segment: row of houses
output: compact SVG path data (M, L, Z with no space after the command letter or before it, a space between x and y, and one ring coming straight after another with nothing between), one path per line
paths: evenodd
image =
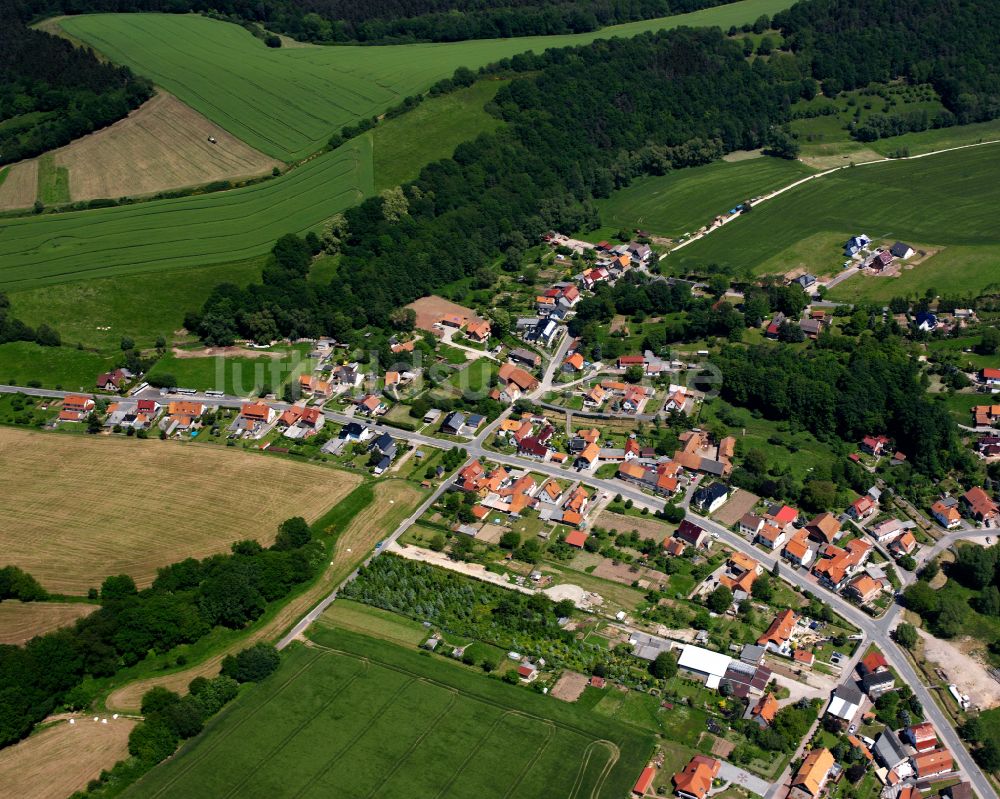
M954 529L960 526L962 522L962 511L970 519L988 526L997 524L1000 519L1000 506L982 487L976 486L969 489L960 499L950 496L945 496L936 501L931 508L931 512L937 522L947 529Z

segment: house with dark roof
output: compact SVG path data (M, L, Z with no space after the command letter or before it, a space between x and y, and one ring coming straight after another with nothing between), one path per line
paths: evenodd
M674 533L674 537L679 539L691 546L698 547L702 546L709 540L709 534L702 528L685 518L680 524Z
M889 251L892 256L904 260L910 258L914 253L913 248L903 242L897 241L890 247Z
M871 672L865 675L861 681L861 686L864 692L874 701L880 696L895 688L895 677L891 671L882 671L880 672Z
M909 757L906 753L904 747L897 734L891 728L886 727L876 740L872 752L877 761L887 769L894 770L899 777L904 779L912 774L912 769L909 762Z
M456 435L460 433L466 422L466 418L463 413L456 411L449 414L445 419L441 426L442 432Z
M729 495L728 487L720 483L714 483L708 486L702 486L692 495L691 504L704 513L712 513L724 504Z

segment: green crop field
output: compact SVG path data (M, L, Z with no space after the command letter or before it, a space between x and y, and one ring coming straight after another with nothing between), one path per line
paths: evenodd
M844 169L809 182L755 208L751 213L672 254L665 263L676 269L696 269L713 262L758 273L783 272L800 266L820 274L838 269L843 259L840 247L849 236L863 231L877 240L894 239L908 240L931 247L1000 245L993 222L994 210L1000 201L1000 145L986 145L916 159L891 161ZM919 273L920 265L898 280L901 285ZM850 292L851 284L862 278L858 275L845 282L843 292ZM804 248L801 243L812 236L815 246Z
M704 166L680 170L663 175L638 178L629 186L596 203L601 215L602 228L587 237L598 241L622 229L640 228L657 235L675 237L709 223L717 214L724 214L741 201L773 191L809 174L814 171L800 162L765 157L732 162L721 161Z
M310 46L270 49L240 26L193 15L149 14L97 14L63 18L59 24L68 34L89 43L113 61L127 65L150 78L241 140L276 158L295 160L319 149L334 131L361 118L374 116L409 95L419 93L460 66L474 68L526 51L588 43L596 39L625 36L682 25L723 27L750 22L762 14L770 15L791 5L790 0L745 0L687 14L620 25L585 34L390 46Z
M172 375L180 386L200 390L218 390L230 395L246 397L252 394L256 395L262 388L268 387L277 392L296 370L308 370L300 353L293 350L277 350L255 357L207 357L181 358L169 353L162 357L148 373L148 378L161 378L165 375Z
M373 193L371 146L368 137L359 137L334 151L320 156L281 177L255 185L224 192L87 211L19 218L0 225L0 291L79 279L235 261L266 253L278 237L289 232L304 232Z
M496 129L502 122L485 112L484 107L508 81L482 80L468 88L426 100L418 107L375 128L372 133L375 183L376 190L397 186L416 178L424 165L451 156L458 145L476 138L479 134Z
M92 391L97 376L115 366L114 357L69 347L44 347L32 342L10 342L0 344L0 382L23 386L32 381L37 381L45 388L59 388L67 391L80 390Z
M626 795L652 752L651 735L524 689L511 687L454 664L343 630L319 628L310 634L322 648L298 647L287 655L280 669L264 683L244 693L210 723L199 737L123 794L146 799L198 796L380 797L385 799L447 796L456 799L519 796L613 798Z

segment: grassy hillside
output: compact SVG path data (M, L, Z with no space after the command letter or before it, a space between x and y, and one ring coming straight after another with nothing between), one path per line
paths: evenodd
M484 81L478 82L469 88L427 100L411 111L376 127L372 133L375 183L376 190L397 186L416 178L424 165L451 156L458 145L476 138L479 134L493 130L502 123L485 112L484 107L508 81Z
M610 198L597 201L603 227L588 237L598 240L623 228L630 230L637 227L657 235L676 237L709 223L716 215L725 213L739 202L777 189L811 173L811 169L798 161L762 157L736 162L718 162L704 166L681 170L664 175L638 178L627 188L614 192Z
M757 207L753 212L668 257L671 268L696 269L713 262L760 273L781 272L801 265L815 272L837 271L843 260L840 247L851 234L864 232L876 239L904 239L930 247L997 245L993 219L1000 196L1000 145L987 145L910 160L900 160L844 169L809 182ZM844 283L847 294L858 276ZM919 266L906 276L919 272Z
M542 50L683 25L730 27L788 7L791 0L745 0L682 15L614 26L586 34L391 46L310 46L270 49L241 27L195 15L143 14L100 14L65 18L59 23L67 33L90 44L117 63L125 64L156 82L248 144L276 158L293 161L319 149L341 126L380 113L407 96L424 90L462 65L473 68L530 50Z
M321 156L279 178L264 183L224 192L103 209L12 220L0 229L0 289L27 288L84 277L88 278L235 261L266 253L280 235L289 232L303 232L373 193L371 146L368 138L362 136L334 151Z

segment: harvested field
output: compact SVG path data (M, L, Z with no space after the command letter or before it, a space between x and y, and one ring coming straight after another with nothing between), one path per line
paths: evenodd
M166 190L199 185L215 181L243 179L267 173L280 162L253 149L163 90L123 120L54 151L56 165L68 168L70 196L72 201L146 195ZM209 135L216 138L215 145L208 141Z
M0 750L0 783L4 795L21 799L63 799L76 791L85 789L88 782L98 777L102 770L109 769L119 760L127 756L128 737L136 722L127 718L107 719L107 724L92 721L92 717L75 717L75 725L63 720L16 745Z
M737 523L742 516L751 511L759 500L757 496L744 490L736 488L725 504L711 517L728 528Z
M159 686L182 692L196 676L215 676L219 671L223 658L261 640L274 641L352 572L379 540L393 531L425 496L414 484L395 480L381 480L374 485L374 499L355 515L337 540L331 565L309 589L294 597L274 616L246 636L214 656L183 671L128 683L107 696L106 707L116 710L133 710L139 707L144 693L153 687Z
M597 577L630 586L637 581L646 581L660 589L666 584L669 579L667 575L655 570L636 565L621 563L616 564L604 557L591 574Z
M0 184L0 211L28 208L34 203L37 194L38 164L36 160L18 162L0 170L0 176L4 176Z
M12 600L0 602L0 644L20 645L34 637L71 624L77 619L90 614L97 609L98 605L79 603L35 602L25 603Z
M663 521L652 518L628 516L605 510L597 517L594 524L619 533L628 533L634 530L638 531L640 538L652 538L661 540L672 534L676 525L670 525Z
M0 460L6 465L0 476L0 517L21 520L0 533L6 562L24 568L50 590L81 595L111 574L128 573L141 586L150 584L158 567L189 557L204 557L227 549L236 539L253 538L269 544L279 523L293 514L315 520L360 482L360 477L331 469L218 447L116 438L50 434L0 428Z
M472 321L479 321L480 317L470 309L447 300L436 295L424 297L405 306L411 308L416 312L416 328L431 332L437 335L441 335L441 330L433 326L446 314L452 314L460 316Z
M569 702L574 702L578 700L584 691L589 681L589 677L576 672L566 671L561 676L551 691L551 695L559 699Z

